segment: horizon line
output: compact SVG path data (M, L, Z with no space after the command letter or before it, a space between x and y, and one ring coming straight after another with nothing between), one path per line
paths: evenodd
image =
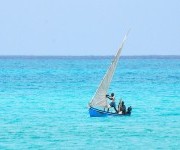
M0 53L0 57L110 57L115 55L1 55ZM151 54L147 55L121 55L121 57L164 57L162 56L168 57L166 56L171 57L180 57L180 55L167 55L161 54L163 55L159 54L157 55Z

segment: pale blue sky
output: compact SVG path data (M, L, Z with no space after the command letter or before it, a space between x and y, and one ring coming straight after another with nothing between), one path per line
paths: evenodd
M131 28L130 34L123 50L123 55L180 55L180 0L0 0L0 55L114 55L125 33Z

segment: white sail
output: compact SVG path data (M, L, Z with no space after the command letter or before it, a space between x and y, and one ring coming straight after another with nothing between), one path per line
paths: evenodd
M120 55L124 44L126 40L127 34L129 33L127 33L124 38L122 43L120 47L111 64L107 71L98 88L90 103L88 104L92 107L104 107L102 108L108 107L108 105L106 95L107 93L112 79L117 66Z

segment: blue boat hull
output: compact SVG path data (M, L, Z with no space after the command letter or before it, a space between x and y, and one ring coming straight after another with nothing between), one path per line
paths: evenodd
M121 114L113 113L101 110L91 107L90 106L89 111L90 117L101 117L114 116L130 116L130 114Z

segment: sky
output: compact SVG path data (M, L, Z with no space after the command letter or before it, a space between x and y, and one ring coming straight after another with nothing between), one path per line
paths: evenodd
M114 55L119 47L122 40L127 31L131 29L121 55L180 55L180 0L0 0L0 55L52 55L59 56L64 55L68 56L101 55Z

